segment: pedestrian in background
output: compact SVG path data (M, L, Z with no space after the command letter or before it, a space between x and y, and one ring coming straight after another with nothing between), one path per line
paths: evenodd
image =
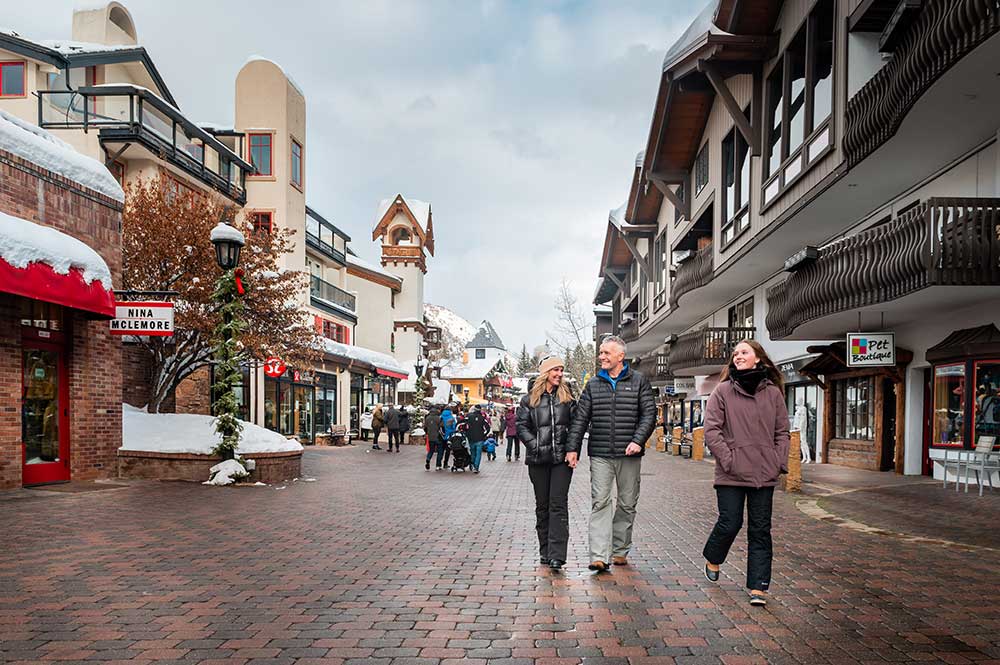
M505 430L507 439L506 446L506 458L509 463L512 458L512 448L514 453L514 459L519 461L520 455L520 442L517 436L516 410L511 406L505 413Z
M568 509L568 495L573 469L566 461L566 444L576 405L568 386L562 381L564 364L560 358L547 358L539 365L539 373L528 394L522 397L516 416L516 426L519 439L523 441L528 472L534 490L536 506L536 530L539 542L540 562L558 571L566 563L569 532Z
M388 431L388 452L392 452L395 441L396 451L399 448L398 437L400 425L400 414L395 405L390 405L384 416L385 420L385 425Z
M449 440L453 434L457 431L458 421L452 410L452 405L448 404L441 414L440 418L441 424L442 437L444 448L443 468L448 468L451 453L449 445Z
M400 414L399 419L399 431L397 445L397 452L398 452L400 444L405 444L407 435L412 430L411 423L410 407L406 406L398 406Z
M373 419L371 406L365 408L365 412L361 415L359 424L360 428L360 433L362 440L367 441L371 431L372 431L372 421Z
M488 437L490 428L488 420L486 416L479 405L475 405L470 411L466 419L466 434L468 438L472 460L473 473L477 474L479 473L482 454L483 450L483 444Z
M372 414L372 419L373 441L372 450L380 450L379 440L382 430L384 427L384 414L382 404L375 404L375 408Z
M429 470L432 457L436 454L436 470L441 470L442 466L442 460L445 446L443 437L442 418L442 413L439 407L432 406L425 417L423 423L427 444L427 451L425 461L425 470Z
M599 357L601 369L587 384L580 397L567 445L566 459L572 468L576 466L584 434L589 430L588 453L590 461L592 508L589 527L590 569L599 572L608 570L609 562L620 566L627 565L632 542L632 534L640 488L641 461L645 451L645 443L655 429L657 418L655 400L650 382L625 362L626 344L619 336L609 336L600 344ZM617 486L617 503L612 505L612 488Z
M499 413L499 407L493 406L489 412L489 417L491 434L489 435L496 441L501 441L501 432L503 423Z
M780 473L786 472L789 449L789 423L782 376L759 343L753 340L745 340L736 345L730 363L723 371L705 409L705 441L716 461L714 480L719 516L703 550L706 577L713 582L718 581L720 568L743 524L744 504L746 505L748 549L746 580L751 605L764 606L771 578L773 551L771 524L773 495Z

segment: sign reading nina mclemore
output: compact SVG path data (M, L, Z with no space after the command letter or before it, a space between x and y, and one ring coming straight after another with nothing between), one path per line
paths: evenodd
M847 367L858 367L893 366L896 364L895 354L894 333L847 333Z
M125 302L116 304L116 317L110 321L110 330L112 334L122 335L172 336L174 332L174 312L172 303L158 302Z

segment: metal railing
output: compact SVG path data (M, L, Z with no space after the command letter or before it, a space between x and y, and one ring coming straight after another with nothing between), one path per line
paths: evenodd
M816 260L797 271L788 279L767 290L768 310L766 324L773 338L787 337L801 324L832 314L887 302L931 286L967 286L1000 285L1000 198L931 198L896 219L834 242L822 248Z
M315 299L336 305L351 312L356 312L356 296L314 275L311 275L310 286L310 296Z
M183 116L180 111L151 92L128 84L79 88L75 91L46 90L38 92L38 125L45 129L81 129L85 132L96 129L102 142L138 142L163 159L169 161L216 190L242 204L246 201L245 174L253 167L218 139Z
M881 69L847 102L843 143L847 164L854 166L895 134L907 114L919 98L944 72L978 46L1000 30L1000 0L925 0L923 8L894 51L893 58Z
M670 349L669 354L669 367L674 371L695 367L716 366L721 367L727 364L737 343L743 340L754 338L756 329L752 327L732 328L706 327L679 336Z
M306 232L306 238L307 244L336 260L342 264L346 264L346 256L345 252L337 248L333 240L337 233L331 226L323 223L310 217L307 217Z

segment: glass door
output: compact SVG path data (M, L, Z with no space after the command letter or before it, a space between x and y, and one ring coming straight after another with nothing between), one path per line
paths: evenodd
M64 354L57 346L26 342L22 354L22 397L21 410L23 457L22 479L24 485L31 485L70 480L68 410L68 391Z

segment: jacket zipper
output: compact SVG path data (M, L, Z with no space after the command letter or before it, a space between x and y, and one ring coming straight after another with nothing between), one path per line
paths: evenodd
M615 438L616 426L615 422L616 416L616 399L617 393L616 388L616 384L610 384L612 391L612 403L611 426L610 446L612 454L613 455L615 451L615 445L616 443Z
M552 456L553 462L555 459L556 450L555 439L555 424L554 405L553 400L551 395L549 396L550 420L550 424L552 435L551 445L552 447Z

